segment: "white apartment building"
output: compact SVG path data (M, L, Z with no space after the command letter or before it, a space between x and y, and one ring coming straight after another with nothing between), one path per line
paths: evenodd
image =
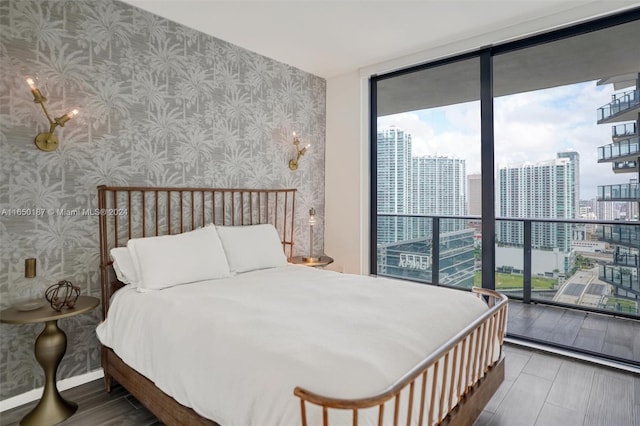
M540 162L501 166L498 173L499 195L499 211L498 216L506 218L550 219L575 219L579 213L578 153L573 151L566 153L559 153L557 158ZM571 251L571 225L554 223L534 222L532 226L532 249L556 249L565 252ZM523 225L517 221L501 221L498 227L498 244L521 246L524 240Z
M378 129L377 136L378 177L377 182L377 213L402 214L411 213L412 156L411 135L403 130L394 126ZM377 230L379 243L386 243L400 241L407 239L409 232L407 219L388 217L379 217Z

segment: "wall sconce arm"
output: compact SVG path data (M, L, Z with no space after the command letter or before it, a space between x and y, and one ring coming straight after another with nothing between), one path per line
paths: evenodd
M50 125L49 132L40 133L36 136L35 141L36 146L41 150L49 152L55 150L58 145L58 139L54 133L55 128L59 126L64 128L64 124L80 112L76 109L75 109L59 117L52 119L45 105L47 98L43 96L39 89L36 88L33 79L27 77L27 82L29 85L34 98L34 102L40 104L45 115Z
M289 161L289 167L291 171L297 170L298 166L298 163L300 159L306 152L309 147L310 149L310 144L302 148L300 148L300 142L299 137L295 134L297 133L293 132L293 143L296 148L297 154L296 158Z

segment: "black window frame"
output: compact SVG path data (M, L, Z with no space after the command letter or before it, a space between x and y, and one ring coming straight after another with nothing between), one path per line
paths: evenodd
M481 163L482 207L482 287L495 290L495 229L496 225L495 206L494 157L493 82L493 57L503 54L597 31L640 20L640 6L607 16L588 20L562 28L545 32L513 41L503 43L393 71L388 73L370 76L369 83L370 108L369 113L370 183L369 275L377 275L377 113L377 83L383 80L472 58L480 58ZM524 240L525 258L523 275L531 277L531 241ZM528 304L531 300L531 294L525 291L522 300ZM441 285L435 273L436 280L431 285ZM525 226L531 226L531 222L525 222ZM435 269L438 260L433 259ZM433 252L434 258L438 252Z

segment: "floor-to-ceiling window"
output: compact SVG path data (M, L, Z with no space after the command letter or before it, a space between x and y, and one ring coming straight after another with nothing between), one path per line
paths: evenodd
M640 9L409 69L372 78L372 207L372 273L455 287L492 286L514 298L636 317L640 316L640 234L639 209L640 153L638 131L640 114Z
M430 66L412 73L380 79L377 84L377 119L375 140L377 172L377 220L376 273L431 283L436 282L446 285L471 288L479 269L480 249L475 242L479 239L481 198L479 192L480 162L479 60L477 56ZM456 85L451 85L451 76L456 76Z

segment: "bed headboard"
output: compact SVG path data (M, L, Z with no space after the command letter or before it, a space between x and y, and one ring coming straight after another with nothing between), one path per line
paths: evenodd
M212 223L225 226L261 224L269 223L275 226L280 236L285 254L290 259L293 255L293 247L295 200L296 189L240 189L196 188L140 187L118 187L98 186L98 195L101 286L102 290L102 315L105 319L111 295L118 287L113 285L115 278L110 275L111 263L109 252L114 247L126 246L127 240L134 238L176 234L192 230Z

